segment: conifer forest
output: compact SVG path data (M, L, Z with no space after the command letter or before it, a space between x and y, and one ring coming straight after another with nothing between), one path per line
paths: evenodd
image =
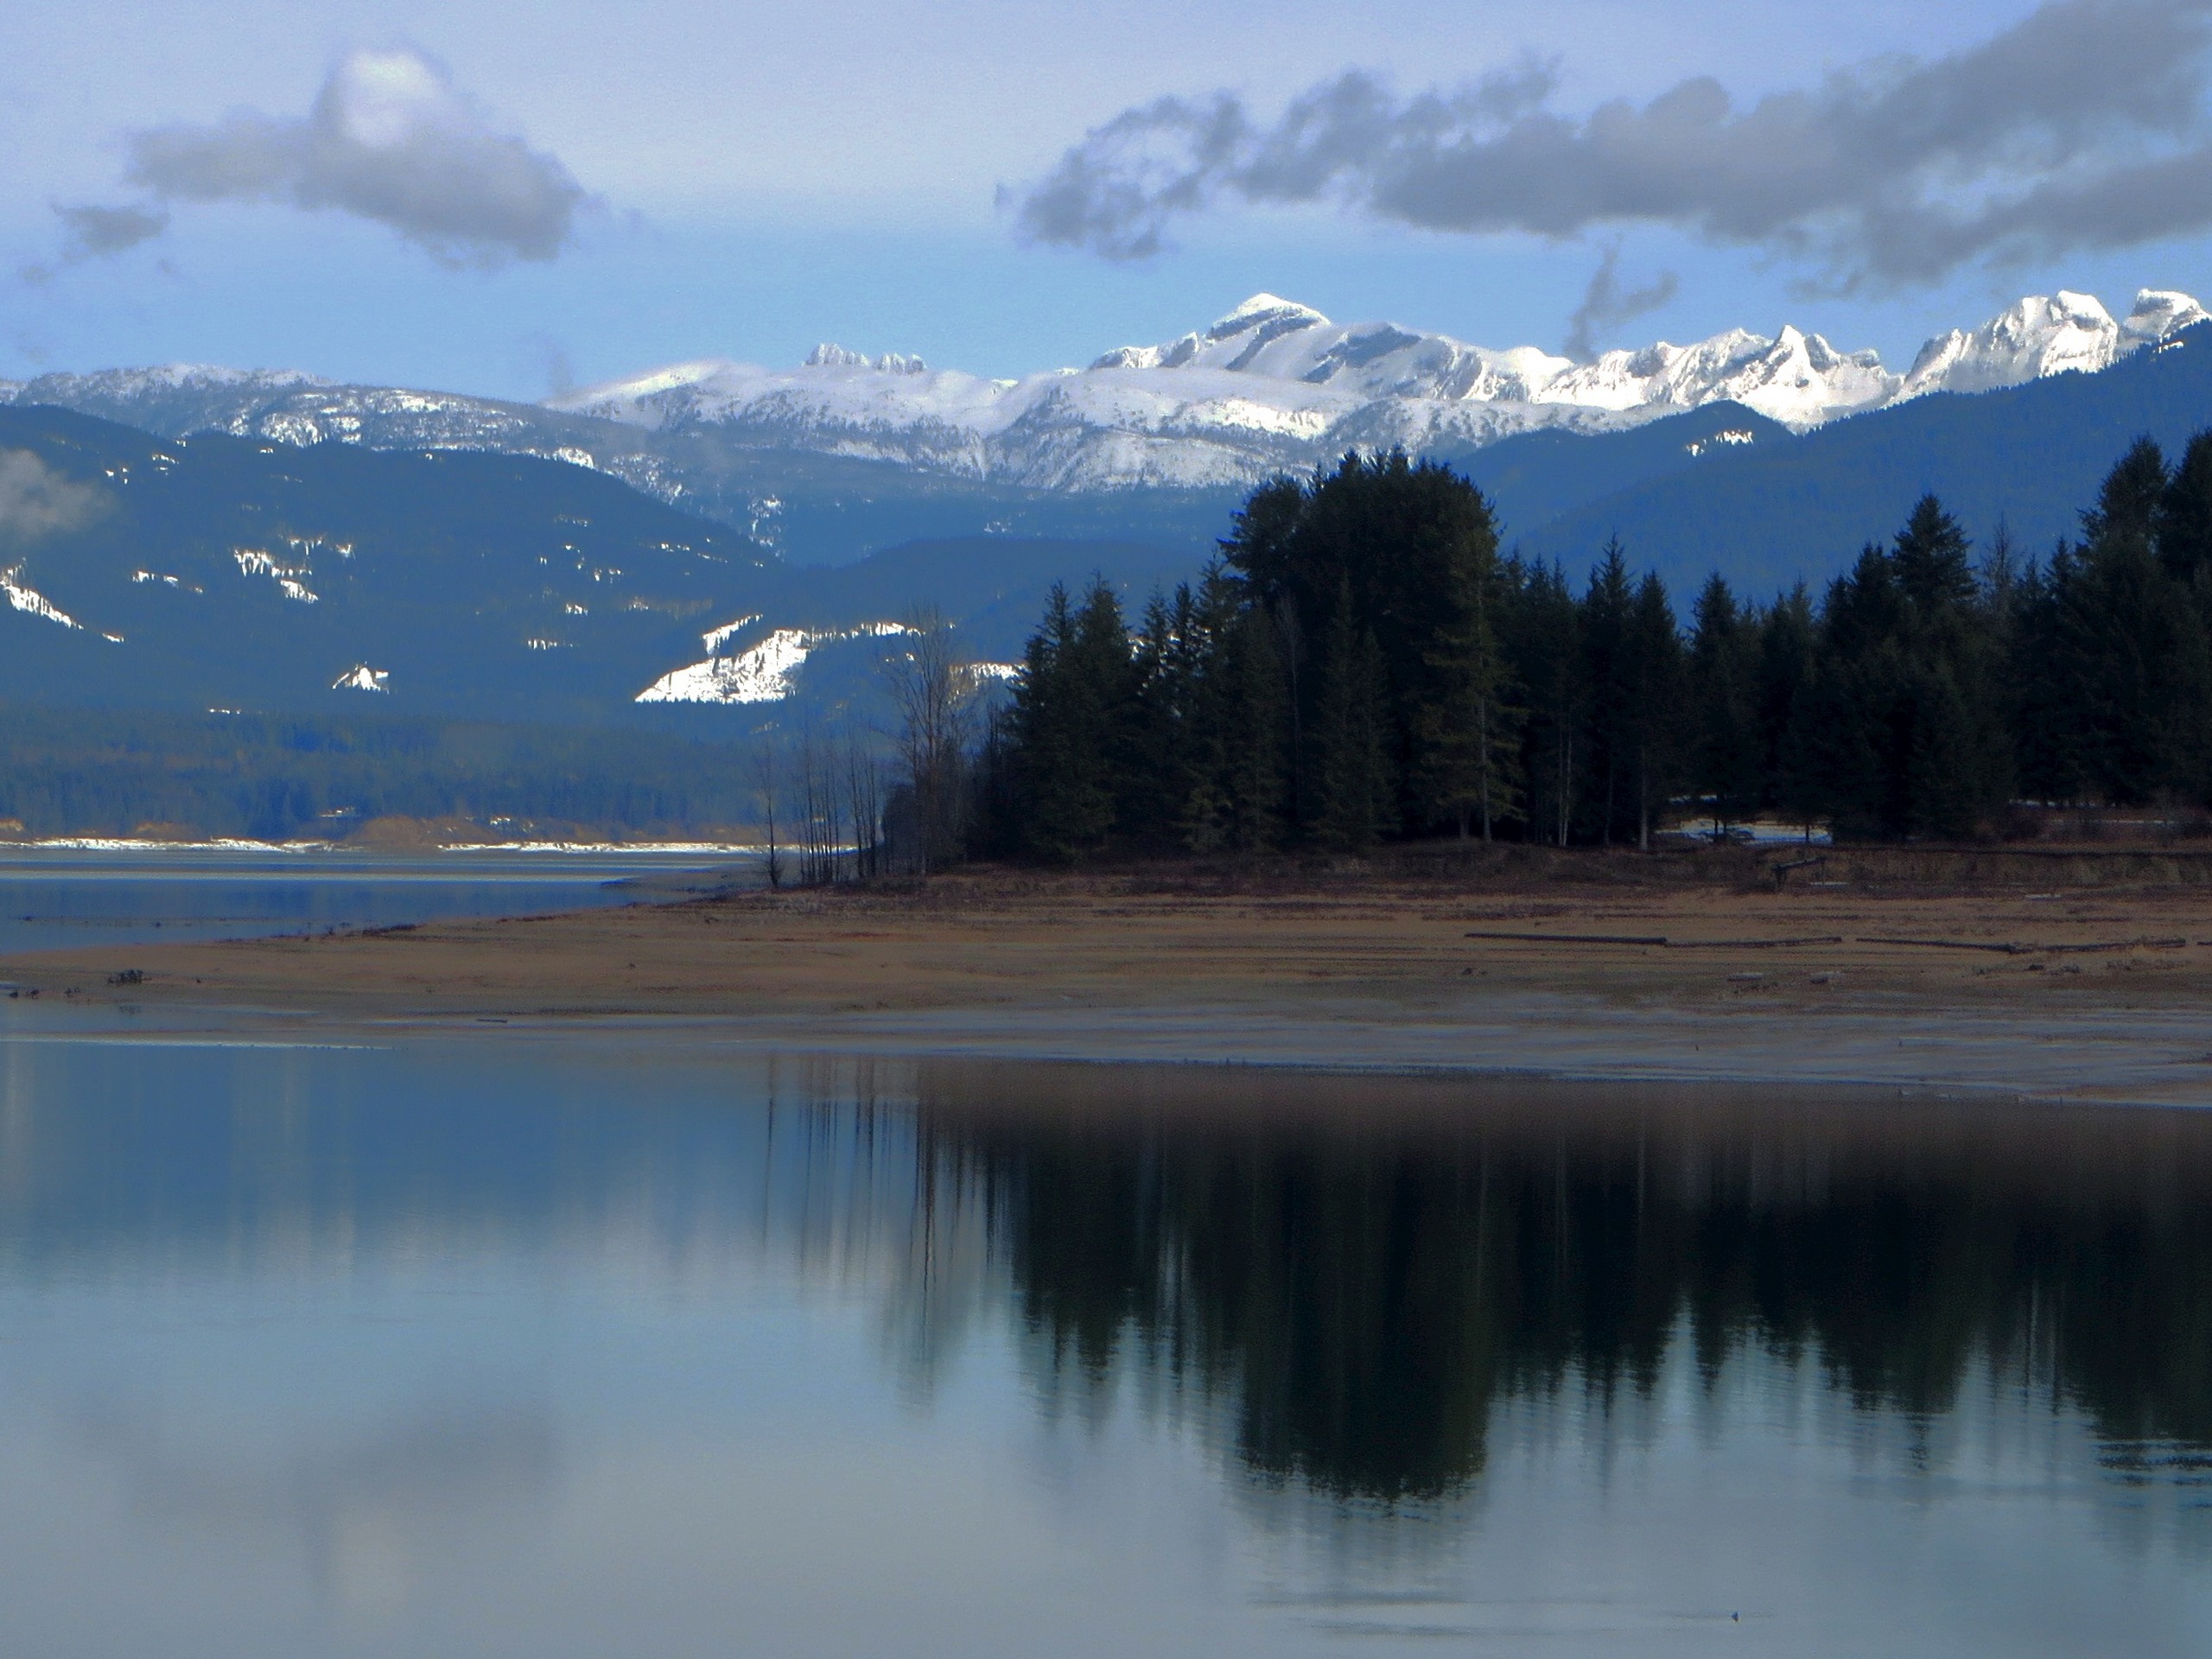
M1688 611L1614 539L1584 579L1502 548L1484 494L1448 467L1390 453L1260 486L1236 514L1215 565L1130 619L1108 585L1054 593L976 766L969 840L976 853L1066 861L1113 849L1254 852L1301 845L1347 852L1384 841L1456 836L1566 845L1644 845L1669 823L1826 824L1839 840L1998 837L2035 803L2155 808L2195 818L2212 802L2212 431L2191 439L2177 461L2140 439L2113 466L2074 537L2041 552L2014 547L2000 524L1979 546L1932 493L1822 592L1738 594L1716 575L1688 600Z

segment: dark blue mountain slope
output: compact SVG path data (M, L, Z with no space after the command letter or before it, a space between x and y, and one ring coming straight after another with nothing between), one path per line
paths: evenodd
M2212 421L2212 325L2201 325L2097 374L2069 373L1986 394L1930 396L1781 440L1706 450L1694 466L1599 497L1512 537L1525 555L1560 560L1576 575L1586 570L1610 534L1620 535L1632 564L1656 569L1681 596L1716 569L1742 592L1763 598L1801 578L1816 588L1847 565L1865 542L1892 534L1921 494L1932 490L1982 540L2003 520L2018 547L2040 555L2074 529L2106 472L2134 437L2146 433L2173 450ZM1673 423L1658 423L1633 435L1657 435ZM1621 440L1611 434L1589 442L1612 446Z
M1536 531L1577 508L1662 479L1690 474L1721 455L1794 442L1789 429L1738 404L1719 403L1618 432L1583 435L1557 429L1530 431L1478 449L1437 451L1433 458L1444 461L1480 486L1493 502L1505 537Z
M0 457L16 484L56 505L40 524L0 518L0 699L76 707L595 723L615 719L720 732L772 717L762 708L639 709L636 696L675 669L745 651L777 629L848 632L932 606L961 626L968 650L1000 661L1017 656L1055 580L1077 587L1102 574L1140 605L1149 590L1196 573L1208 544L985 536L905 544L841 568L791 567L741 533L677 511L589 467L488 452L377 450L346 444L274 446L213 434L166 439L59 408L0 406ZM879 647L865 638L821 641L828 692L850 696L871 674Z
M563 720L602 710L696 647L699 631L761 606L785 573L742 536L667 507L599 473L556 462L486 453L375 452L334 443L296 449L213 435L167 440L58 409L0 408L0 443L66 511L45 528L0 523L0 567L10 586L0 618L0 696L82 704L175 708L327 709L363 696L456 716ZM333 689L364 668L382 692Z

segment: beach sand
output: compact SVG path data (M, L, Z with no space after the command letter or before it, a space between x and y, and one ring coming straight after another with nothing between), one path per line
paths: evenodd
M973 869L915 882L721 897L543 918L436 924L380 932L16 957L0 967L22 995L300 1024L648 1027L671 1019L734 1043L920 1053L1535 1072L1564 1077L1848 1083L2120 1101L2212 1103L2212 861L2149 851L2035 855L1840 855L1775 875L1774 866L1811 856L1783 849L1686 860L1504 852L1357 867L1138 868L1086 874Z

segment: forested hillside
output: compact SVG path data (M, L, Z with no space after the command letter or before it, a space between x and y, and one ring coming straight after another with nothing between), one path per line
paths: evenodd
M1681 617L1664 582L1611 543L1586 578L1501 550L1491 502L1452 471L1393 454L1259 488L1237 516L1222 565L1149 606L1131 632L1111 590L1054 594L978 767L972 840L982 850L1069 860L1119 845L1257 850L1302 843L1338 849L1442 833L1570 843L1643 842L1670 813L1828 823L1841 837L1961 837L1999 833L2013 801L2154 804L2198 810L2212 804L2212 434L2199 433L2174 464L2147 438L2111 467L2071 539L2039 562L2000 537L1978 548L1934 494L1826 587L1746 596L1712 575Z

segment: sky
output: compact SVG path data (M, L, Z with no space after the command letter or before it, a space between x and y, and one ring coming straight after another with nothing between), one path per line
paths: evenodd
M1346 320L1383 319L1488 345L1592 350L1789 322L1903 366L1925 336L2060 286L2097 293L2119 312L2141 286L2212 291L2212 149L2205 146L2204 4L2193 0L2056 0L2056 3L1599 3L1210 5L1188 0L933 3L323 3L19 0L0 59L0 377L176 361L306 369L338 378L533 397L703 356L789 365L821 340L1002 376L1086 362L1115 346L1173 340L1264 289Z

